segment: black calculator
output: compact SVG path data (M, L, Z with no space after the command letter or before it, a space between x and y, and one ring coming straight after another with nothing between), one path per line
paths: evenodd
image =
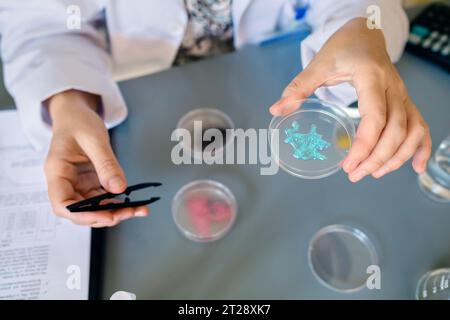
M448 71L450 71L450 5L442 3L433 3L425 8L411 23L410 33L406 48L410 52L414 53L426 59L442 66Z

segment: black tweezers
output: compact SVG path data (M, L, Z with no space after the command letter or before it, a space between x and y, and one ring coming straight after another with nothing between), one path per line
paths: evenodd
M107 193L87 199L78 202L67 206L66 208L71 212L97 211L104 210L114 210L124 208L134 207L146 205L150 204L159 200L161 197L152 197L148 200L130 201L129 196L133 191L150 187L158 187L162 185L162 183L156 182L152 182L148 183L143 183L127 187L127 188L124 192L116 194L112 193ZM107 199L111 199L124 194L127 196L122 203L111 203L100 205L100 201Z

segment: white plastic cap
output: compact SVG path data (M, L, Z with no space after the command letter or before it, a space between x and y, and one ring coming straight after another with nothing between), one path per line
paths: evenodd
M136 300L136 295L132 293L124 291L117 291L111 296L110 300Z

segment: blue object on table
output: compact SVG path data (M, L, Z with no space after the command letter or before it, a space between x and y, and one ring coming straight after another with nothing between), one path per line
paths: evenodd
M284 30L279 31L267 36L267 37L259 42L262 46L276 42L288 40L303 39L311 32L311 28L303 20L309 8L309 1L301 1L295 0L293 5L293 9L295 13L295 20L292 26Z
M298 159L305 160L325 160L328 158L319 152L323 150L328 148L331 144L323 139L321 135L317 133L317 127L314 125L312 125L308 133L299 133L300 127L298 122L294 121L291 126L292 127L285 130L286 138L284 142L289 144L293 147L294 151L293 156Z
M308 2L305 4L298 3L298 1L296 1L296 3L294 7L295 13L295 20L299 20L303 19L306 14L308 9L309 9L309 2Z

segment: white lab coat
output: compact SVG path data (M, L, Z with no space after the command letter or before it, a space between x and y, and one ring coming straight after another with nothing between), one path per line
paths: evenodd
M6 86L14 99L27 135L33 145L38 149L47 149L51 135L51 129L46 110L41 103L56 93L69 89L77 89L102 96L104 122L110 128L120 123L127 117L127 108L114 79L163 70L171 66L184 35L187 22L187 17L183 0L0 0L1 55L3 60ZM373 3L381 8L381 21L391 59L395 62L400 56L408 35L408 23L399 0L310 0L310 7L305 19L313 27L313 33L301 44L301 55L304 66L308 64L327 39L346 22L355 17L367 17L366 8ZM239 48L292 21L294 14L290 0L233 0L232 7L235 47ZM347 104L356 100L355 91L347 84L316 91L318 97ZM105 38L89 22L105 7L110 40L110 52L106 50ZM67 29L67 7L74 4L81 8L82 25L80 30Z

